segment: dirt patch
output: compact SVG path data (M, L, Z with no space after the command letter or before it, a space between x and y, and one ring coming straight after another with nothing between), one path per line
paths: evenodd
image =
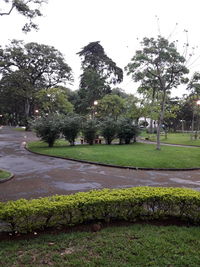
M25 234L20 234L16 232L14 233L7 233L9 232L0 233L0 242L3 241L27 240L34 239L38 238L39 236L51 234L52 235L56 235L62 233L83 232L94 232L94 233L102 230L103 228L112 227L130 226L135 224L139 224L144 225L146 224L158 226L169 226L173 225L182 227L183 226L190 227L195 225L189 222L181 221L180 219L174 218L169 218L165 220L161 220L143 221L139 220L134 222L129 222L120 220L116 221L109 222L97 221L90 222L90 223L73 226L67 227L53 228L49 228ZM62 253L67 253L69 254L73 252L72 250L66 251ZM55 245L54 244L54 243L50 241L49 246ZM96 225L100 225L101 226L97 229Z

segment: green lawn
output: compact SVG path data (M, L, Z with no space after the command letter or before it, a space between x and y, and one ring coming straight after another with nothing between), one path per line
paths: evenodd
M160 138L161 142L163 142L173 144L193 145L197 145L200 146L200 136L198 136L197 140L192 140L191 142L191 134L189 133L169 133L167 134L167 138L166 140L164 134L162 134ZM143 137L147 137L150 139L148 140L156 141L156 135L154 134L148 134L143 132L141 135Z
M16 131L23 131L21 132L25 131L25 127L17 127L13 129Z
M124 166L146 167L159 168L185 168L200 167L200 148L189 148L176 147L162 146L161 152L155 149L155 145L151 145L147 144L137 143L129 145L92 145L94 146L86 145L78 145L71 147L60 141L52 148L50 148L44 143L38 141L36 142L32 142L28 144L28 148L32 151L49 155L59 156L69 158L78 159L117 165Z
M3 170L0 169L0 179L5 179L9 177L10 177L11 173L7 171Z
M113 227L105 228L98 232L79 232L65 233L54 235L44 235L35 239L16 241L6 241L0 242L0 266L8 267L9 266L56 266L95 267L99 266L116 267L136 267L155 266L160 267L173 266L186 267L199 266L200 260L200 227L194 227L160 226L134 224L129 226Z

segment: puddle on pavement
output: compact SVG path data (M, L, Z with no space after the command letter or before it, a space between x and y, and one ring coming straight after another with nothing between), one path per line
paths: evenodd
M80 163L76 166L78 167L77 170L82 172L90 170L94 170L98 169L98 166L90 164L85 163L80 165Z
M93 189L102 188L101 184L93 182L91 183L79 183L75 184L73 183L57 182L53 182L54 186L60 189L67 190L67 191L71 190L73 190L71 191L76 190Z

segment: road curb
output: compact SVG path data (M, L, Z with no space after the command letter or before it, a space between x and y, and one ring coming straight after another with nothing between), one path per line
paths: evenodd
M140 167L126 166L122 166L110 164L102 163L98 162L94 162L90 161L82 160L77 159L69 158L58 156L49 155L32 151L27 147L27 144L25 144L24 148L28 151L34 154L39 155L46 156L48 157L61 159L73 161L83 163L91 164L108 167L118 168L122 169L139 170L143 170L150 171L148 170L161 171L187 171L200 170L200 167L190 168L158 168Z

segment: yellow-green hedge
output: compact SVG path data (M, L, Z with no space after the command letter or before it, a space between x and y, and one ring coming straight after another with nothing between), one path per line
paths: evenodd
M58 195L44 198L29 200L21 199L16 201L0 202L0 221L9 224L11 231L27 232L48 227L68 226L96 220L102 220L106 221L122 219L128 221L160 219L176 218L197 224L200 224L200 193L194 190L178 188L164 188L142 187L124 189L108 189L77 193L72 195L60 196Z

